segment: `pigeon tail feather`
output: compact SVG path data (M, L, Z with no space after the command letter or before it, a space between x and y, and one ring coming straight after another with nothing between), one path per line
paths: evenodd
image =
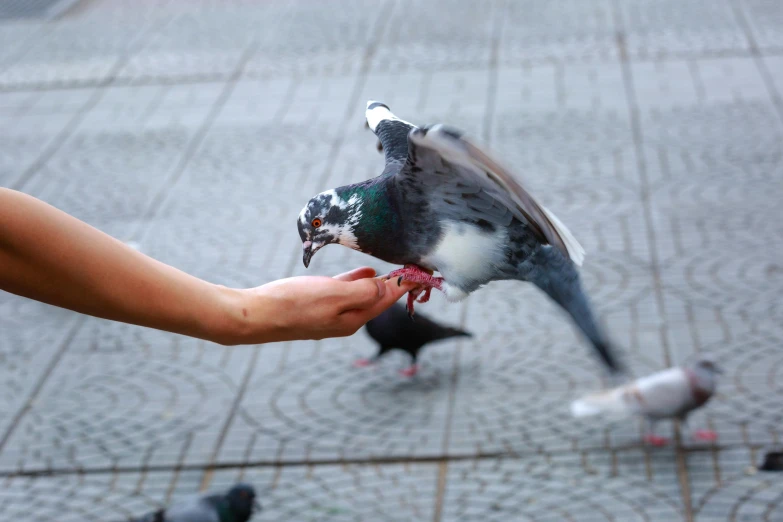
M474 336L470 333L456 328L446 327L436 334L437 339L447 339L455 337L470 337Z
M626 416L632 413L623 397L622 389L613 389L607 391L589 395L580 399L576 400L571 403L571 413L576 418L600 415Z
M541 206L542 210L553 224L555 228L558 232L567 250L571 260L578 266L582 266L585 256L585 251L583 247L564 224L550 211L545 207Z
M574 264L567 260L560 251L548 246L538 250L531 261L533 266L525 275L525 279L535 284L566 311L591 343L595 351L605 365L615 374L624 370L610 344L606 339L597 323L587 296L581 286L579 275Z

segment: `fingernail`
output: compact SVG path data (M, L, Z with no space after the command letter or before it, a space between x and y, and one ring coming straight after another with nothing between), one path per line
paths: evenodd
M386 285L383 281L377 280L376 279L376 283L378 286L378 297L381 298L385 295L386 291Z

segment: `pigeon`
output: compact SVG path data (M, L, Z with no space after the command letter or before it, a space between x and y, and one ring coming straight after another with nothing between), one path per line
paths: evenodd
M261 509L260 504L255 500L256 495L253 487L246 484L236 484L225 494L203 495L165 508L136 519L132 522L246 522L252 518L254 512Z
M701 407L710 400L716 389L717 377L723 371L708 358L701 358L692 366L671 368L636 380L621 386L589 395L571 403L571 412L576 418L603 414L613 416L640 415L646 419L648 428L645 438L646 442L657 447L669 444L667 439L655 435L655 423L662 419L679 419L683 431L690 433L686 418L690 412ZM718 435L711 431L700 430L692 434L696 440L715 441Z
M311 198L298 217L297 225L303 248L303 264L308 267L314 254L326 245L339 244L403 267L386 275L420 284L408 294L408 314L414 313L414 302L426 303L433 288L443 291L449 300L458 301L493 280L519 280L532 282L565 310L589 340L605 365L616 375L621 369L620 362L597 323L581 284L577 266L582 264L585 252L575 238L554 214L539 204L504 168L455 130L440 124L421 128L397 118L384 103L369 101L365 113L367 124L381 142L386 165L380 176L366 181L324 191Z
M779 472L783 471L783 451L773 451L766 454L764 461L758 469L762 471L772 471Z
M400 371L403 376L410 377L416 375L419 369L418 362L418 355L422 347L432 342L457 337L472 337L471 333L455 328L441 325L420 314L417 315L416 321L410 321L403 305L395 304L380 315L367 323L365 328L370 337L378 343L379 349L376 355L370 359L359 359L353 364L358 367L370 366L392 350L397 349L404 351L411 356L412 361L410 366Z

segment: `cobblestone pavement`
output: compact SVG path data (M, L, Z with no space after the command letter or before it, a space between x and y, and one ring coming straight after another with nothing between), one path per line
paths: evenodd
M692 422L719 431L717 445L680 441L665 450L640 446L641 424L575 421L568 414L569 399L602 385L600 369L567 321L539 292L521 283L493 284L457 305L436 296L423 312L474 331L475 339L436 345L424 352L422 375L409 381L395 374L403 359L388 358L376 371L353 369L350 360L374 349L363 332L347 339L232 348L84 317L4 294L0 295L0 520L106 521L145 512L167 501L244 478L258 486L265 509L257 520L404 521L783 520L783 480L752 469L768 449L783 444L783 240L783 11L778 0L442 0L255 1L243 0L82 0L57 20L0 21L0 184L33 194L170 264L220 284L246 286L303 273L333 274L360 264L389 267L348 249L326 248L305 273L293 220L308 197L328 187L376 176L382 163L362 119L365 99L381 99L403 117L421 123L448 122L487 142L569 226L588 251L583 276L604 322L639 374L654 371L709 351L728 369L717 397Z

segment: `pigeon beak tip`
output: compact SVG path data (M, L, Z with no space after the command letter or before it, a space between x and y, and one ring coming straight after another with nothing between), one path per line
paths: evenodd
M306 269L308 268L313 254L312 241L305 241L303 244L303 263Z

